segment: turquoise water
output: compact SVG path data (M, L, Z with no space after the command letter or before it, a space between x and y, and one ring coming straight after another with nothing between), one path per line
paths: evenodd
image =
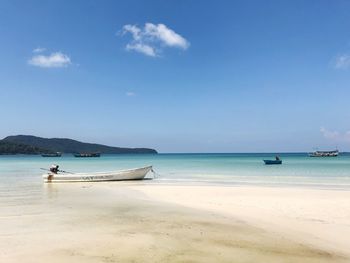
M0 156L0 183L2 187L21 184L26 185L42 183L41 176L43 172L40 168L48 168L51 164L56 163L60 165L60 169L73 172L108 171L152 165L159 176L156 182L189 182L241 184L294 185L350 188L350 154L344 154L335 158L310 158L304 153L299 154L280 154L283 161L282 165L267 166L263 164L263 159L275 158L273 154L169 154L147 155L103 155L99 158L76 158L71 155L65 155L60 158L44 158L40 156L26 156L22 155L10 156Z

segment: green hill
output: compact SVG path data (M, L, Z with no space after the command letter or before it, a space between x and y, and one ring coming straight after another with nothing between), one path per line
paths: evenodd
M5 138L0 142L5 143L13 143L18 146L19 145L24 145L33 147L32 150L33 152L43 150L39 153L46 152L60 152L65 153L98 152L108 154L148 154L150 153L155 154L158 152L156 150L147 148L125 148L108 146L99 144L87 143L82 142L70 139L62 138L44 138L28 135L19 135L15 136L9 136Z
M44 149L37 147L29 145L18 143L4 141L0 140L0 155L3 154L36 154L49 153L50 151L46 149Z

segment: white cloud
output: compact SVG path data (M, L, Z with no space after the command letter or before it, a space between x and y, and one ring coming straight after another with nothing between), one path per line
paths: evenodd
M31 58L28 62L28 64L35 66L47 68L61 67L65 67L71 64L71 60L69 56L64 54L60 52L54 52L56 53L52 53L49 55L36 55Z
M341 133L337 131L332 131L325 129L327 128L322 127L321 126L320 131L325 138L336 141L343 141L350 142L350 130L345 132L346 133Z
M136 94L137 93L131 92L126 92L126 96L135 96Z
M174 31L163 24L146 23L143 28L133 25L128 24L123 26L123 34L130 33L133 39L126 46L126 50L133 50L144 54L152 57L158 56L164 47L174 47L186 50L191 44L183 37L179 34Z
M144 54L150 56L156 56L156 53L154 48L146 44L136 43L132 43L134 44L127 44L126 49L127 50L133 50Z
M141 31L141 29L134 25L131 25L127 24L129 25L124 25L123 30L124 33L127 32L131 33L133 37L134 40L140 40L141 36L140 37Z
M155 39L159 39L161 42L167 46L180 47L178 48L187 49L189 46L189 42L184 38L183 37L164 25L165 24L161 24L155 25L151 23L146 23L145 25L144 32L145 30L145 35L154 37Z
M39 47L37 48L36 48L31 52L36 53L40 53L46 51L46 48Z
M335 58L334 68L335 67L337 69L348 69L350 66L350 55L348 54L342 54L344 55L340 55Z

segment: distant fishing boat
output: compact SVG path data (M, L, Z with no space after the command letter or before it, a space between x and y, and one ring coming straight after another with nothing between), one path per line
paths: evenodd
M55 152L57 153L53 153L41 154L42 157L60 157L63 155L59 152Z
M271 165L282 164L282 160L263 160L266 165Z
M282 164L282 160L278 157L280 156L276 156L274 160L263 160L266 165L273 165Z
M316 151L308 154L310 158L311 157L337 157L339 155L339 151L338 150L334 150L332 151Z
M109 172L85 173L71 173L63 171L57 170L56 169L57 173L50 171L47 173L42 175L44 182L50 183L57 182L101 182L112 181L135 180L142 180L146 176L149 171L152 171L152 166L147 166L145 167L132 169Z
M101 154L99 153L78 153L73 155L76 157L100 157Z

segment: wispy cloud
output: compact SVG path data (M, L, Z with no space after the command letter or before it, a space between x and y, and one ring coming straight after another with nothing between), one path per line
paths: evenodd
M165 47L170 47L179 48L185 50L189 48L190 44L186 39L176 32L165 25L161 24L146 23L142 29L136 25L132 25L128 24L123 26L122 34L124 35L130 33L132 38L130 42L126 45L126 50L139 52L145 55L154 57L159 55Z
M137 94L134 92L126 92L126 96L134 96Z
M36 53L40 53L46 51L46 48L39 47L32 50L34 51L31 52Z
M28 59L28 64L35 66L46 68L54 68L65 67L71 64L71 60L69 56L60 52L54 52L56 53L52 53L49 55L34 55L29 61Z
M348 54L344 54L337 56L335 59L334 63L334 67L337 69L346 69L350 68L350 55Z
M350 142L350 130L343 133L336 131L327 130L326 128L322 127L321 126L320 131L325 138L336 141L343 141Z
M138 43L134 43L132 44L127 44L126 46L126 50L131 51L129 50L133 50L144 54L150 56L156 56L156 52L154 48L152 46L145 44Z

